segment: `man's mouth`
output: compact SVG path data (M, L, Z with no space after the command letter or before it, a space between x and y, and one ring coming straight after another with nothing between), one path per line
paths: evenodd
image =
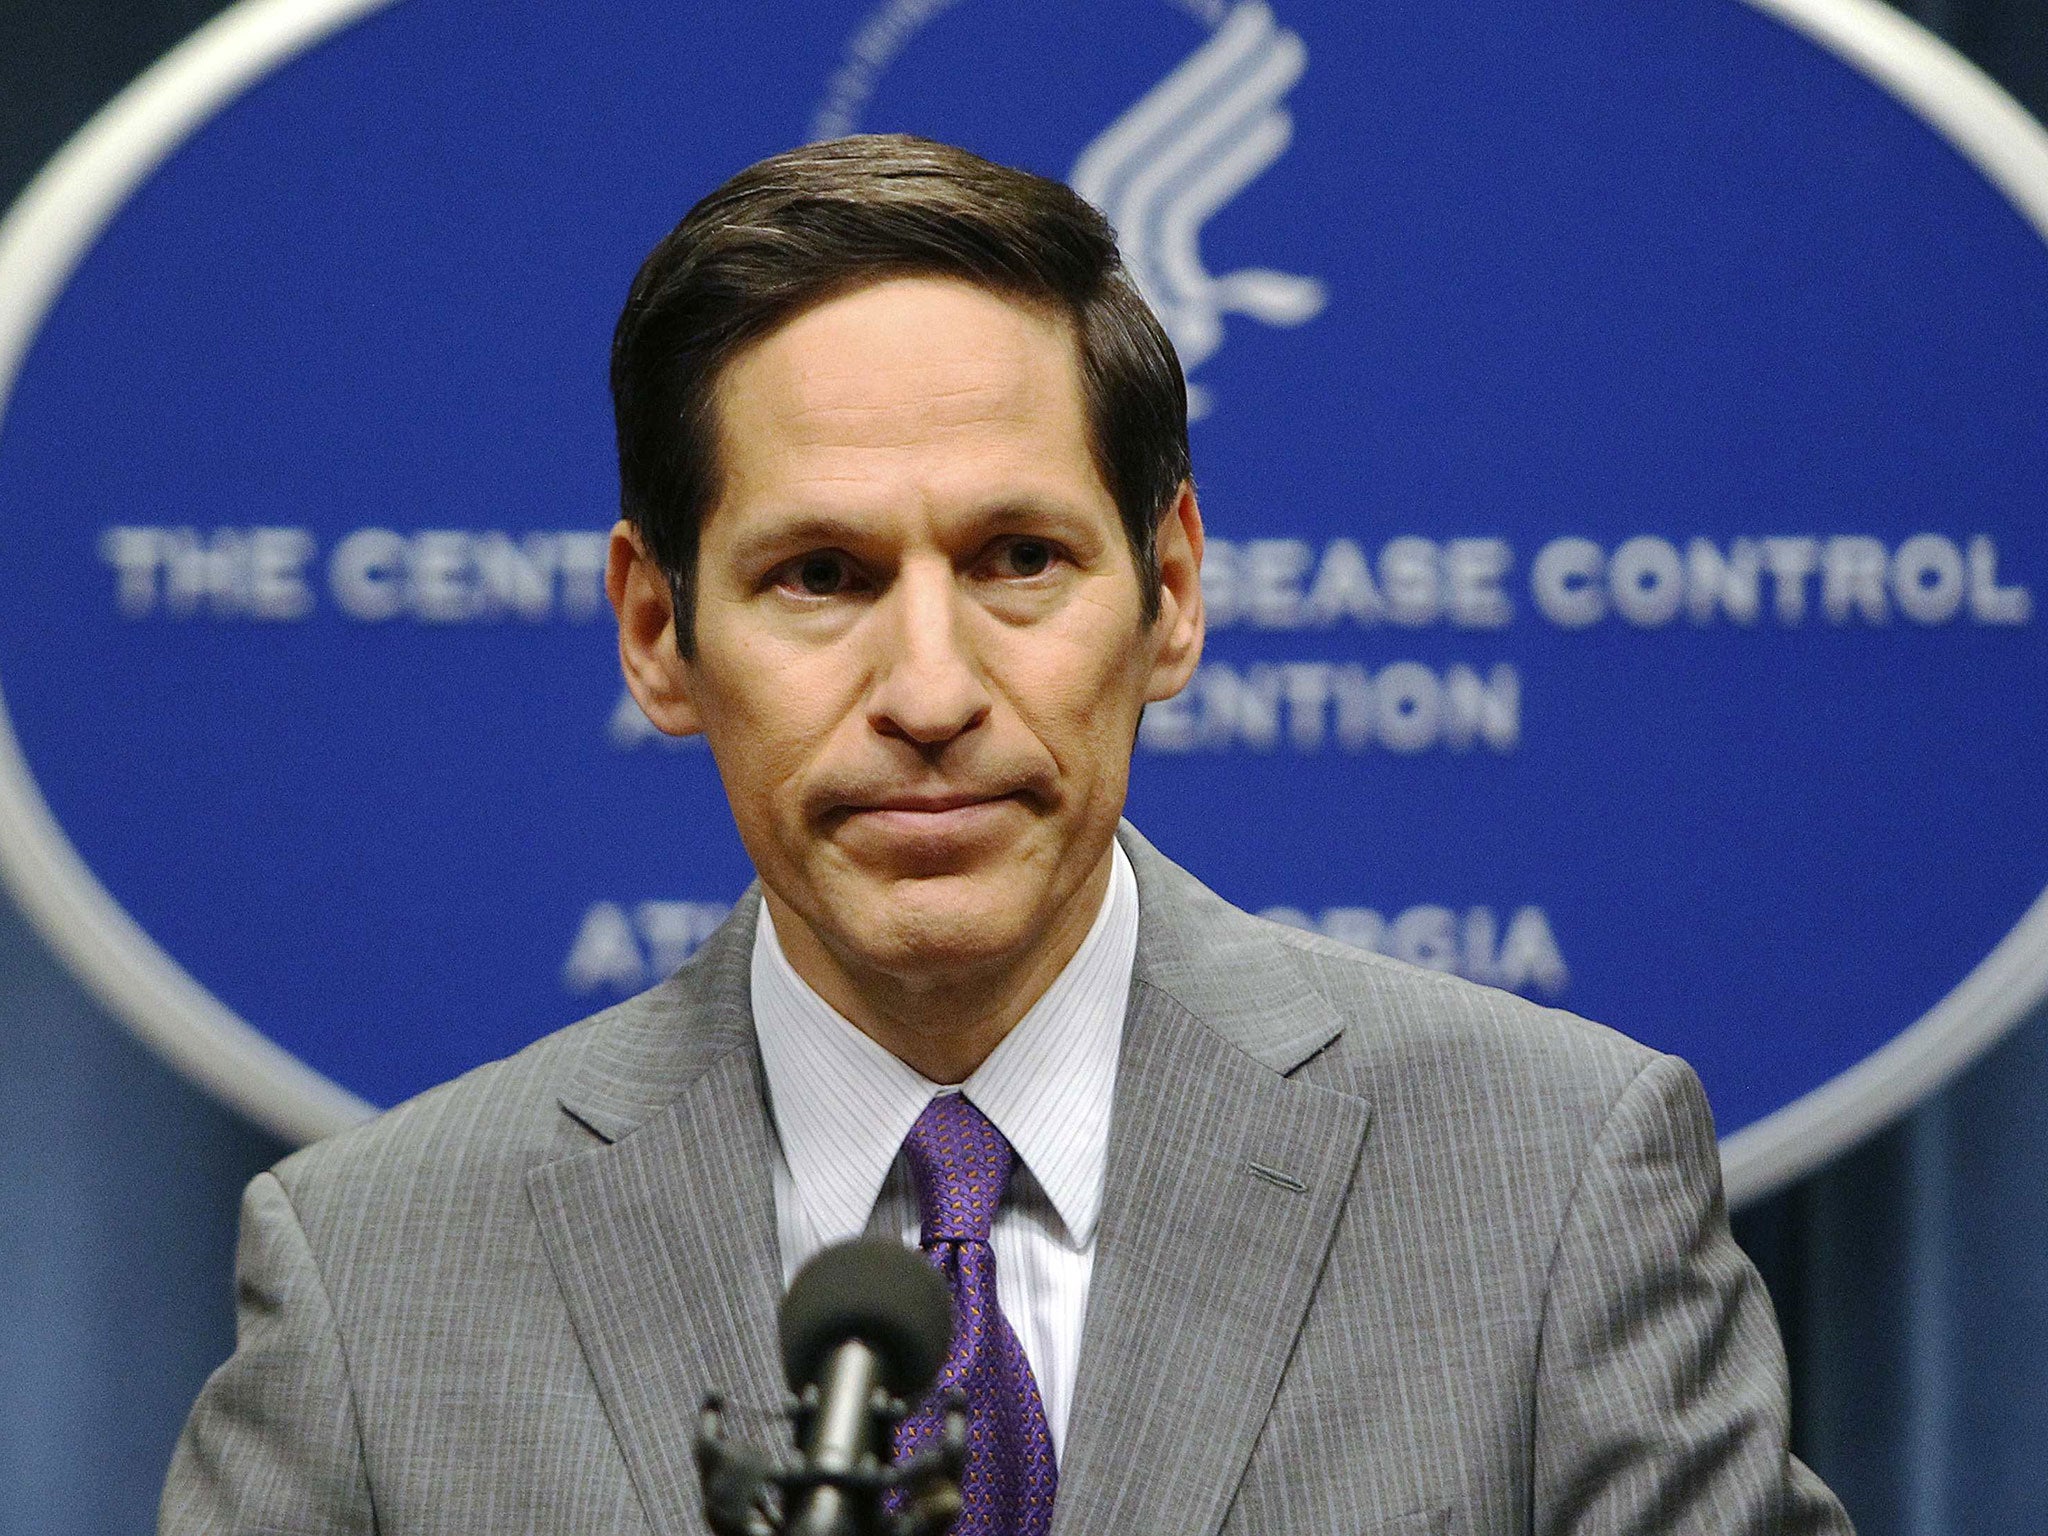
M860 831L892 841L933 845L971 841L990 832L1014 808L1018 797L1014 792L958 791L893 792L848 806L847 821Z
M891 794L857 806L857 810L871 812L921 814L942 814L1011 799L1011 794L974 791L946 791L942 792L911 792Z

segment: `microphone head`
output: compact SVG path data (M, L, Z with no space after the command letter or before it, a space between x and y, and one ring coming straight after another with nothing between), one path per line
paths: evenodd
M953 1334L952 1296L944 1279L917 1251L887 1240L863 1239L824 1248L800 1269L780 1307L779 1330L785 1372L792 1392L818 1381L832 1352L849 1340L859 1340L877 1355L882 1383L891 1394L913 1405L927 1393L944 1362Z

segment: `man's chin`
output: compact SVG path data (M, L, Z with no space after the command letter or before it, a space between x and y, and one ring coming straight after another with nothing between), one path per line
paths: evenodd
M944 976L953 979L1010 964L1028 950L1043 925L1015 895L988 889L989 877L972 873L898 877L848 900L842 932L849 947L874 968L907 978Z

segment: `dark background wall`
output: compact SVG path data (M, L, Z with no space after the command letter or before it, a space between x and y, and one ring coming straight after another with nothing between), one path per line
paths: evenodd
M186 1405L232 1342L231 1261L239 1186L286 1149L184 1083L99 1008L0 899L0 1536L81 1536L151 1529L158 1485ZM1769 1278L1792 1356L1799 1449L1843 1495L1865 1536L2048 1532L2048 1149L2048 1016L2024 1027L1919 1112L1815 1177L1738 1217L1738 1232ZM143 67L222 7L204 0L0 0L0 206L11 199L52 152ZM2048 113L2048 0L1920 0L1904 7L1959 47L2038 114Z

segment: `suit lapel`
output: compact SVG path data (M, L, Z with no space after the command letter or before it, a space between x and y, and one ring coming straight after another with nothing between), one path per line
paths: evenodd
M704 1395L719 1390L741 1408L773 1410L782 1392L774 1323L781 1282L773 1219L772 1142L747 998L745 962L753 927L750 904L676 983L668 1007L639 1044L613 1050L564 1099L565 1108L612 1143L534 1170L528 1185L549 1256L600 1394L653 1529L667 1536L702 1530L692 1442ZM740 1421L750 1438L760 1438L762 1422L751 1412Z
M1283 1075L1335 1038L1339 1026L1278 947L1127 832L1125 840L1141 879L1141 940L1113 1115L1101 1220L1076 1392L1063 1457L1053 1536L1155 1530L1202 1536L1224 1519L1299 1332L1357 1167L1369 1115L1366 1103ZM1234 1001L1240 992L1263 998L1257 1008Z

